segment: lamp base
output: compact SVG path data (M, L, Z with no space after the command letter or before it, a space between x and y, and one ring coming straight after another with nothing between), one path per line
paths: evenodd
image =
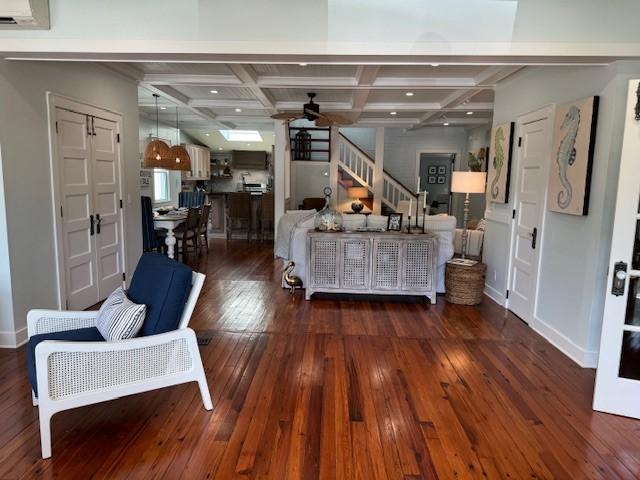
M353 202L351 205L352 211L355 213L360 213L364 208L364 204L360 202Z

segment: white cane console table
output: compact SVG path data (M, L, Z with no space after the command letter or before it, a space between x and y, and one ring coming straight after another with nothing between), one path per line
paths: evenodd
M337 233L317 232L312 230L307 234L306 290L305 296L308 301L315 292L426 296L432 304L436 304L436 288L438 248L437 236L430 234L410 234L395 232L341 232Z

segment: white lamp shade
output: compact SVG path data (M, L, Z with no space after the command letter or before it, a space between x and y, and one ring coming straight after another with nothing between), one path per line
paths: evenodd
M453 171L452 176L451 191L454 193L484 193L486 185L486 172Z

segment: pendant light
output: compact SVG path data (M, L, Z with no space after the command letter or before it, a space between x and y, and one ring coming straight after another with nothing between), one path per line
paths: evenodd
M176 144L170 148L169 159L167 163L167 168L173 170L178 170L189 171L191 168L191 160L188 152L180 143L180 133L178 119L178 107L176 107Z
M152 168L156 167L163 168L167 167L167 161L170 151L170 147L163 141L159 139L159 128L158 105L158 101L159 95L153 94L155 98L156 116L156 137L146 146L144 154L143 165L146 168Z

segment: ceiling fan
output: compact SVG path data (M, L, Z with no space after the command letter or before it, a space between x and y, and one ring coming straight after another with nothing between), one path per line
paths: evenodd
M292 112L283 112L272 115L271 118L290 121L298 119L305 118L310 121L315 121L316 126L321 127L326 127L334 125L349 125L353 123L353 121L342 115L332 113L320 114L320 105L314 102L313 100L317 93L310 92L306 94L309 96L309 103L303 104L303 111L298 113Z

